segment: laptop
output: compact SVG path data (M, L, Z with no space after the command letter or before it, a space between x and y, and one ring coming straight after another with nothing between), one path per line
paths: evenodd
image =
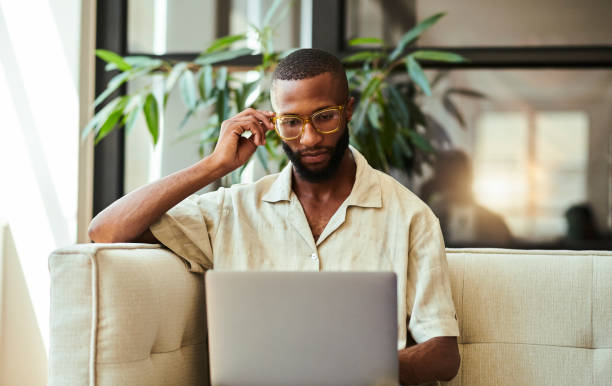
M211 384L215 386L336 385L398 385L397 322L397 286L395 273L389 272L242 272L210 271L205 275Z

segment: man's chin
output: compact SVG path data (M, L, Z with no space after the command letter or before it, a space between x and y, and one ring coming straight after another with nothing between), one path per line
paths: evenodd
M316 164L308 164L300 163L301 169L305 170L311 174L321 174L328 168L329 162L324 162L326 163Z
M329 166L331 159L331 157L326 157L319 162L311 161L306 161L306 163L302 157L300 157L298 161L302 168L306 169L309 171L314 172L321 171L325 169Z

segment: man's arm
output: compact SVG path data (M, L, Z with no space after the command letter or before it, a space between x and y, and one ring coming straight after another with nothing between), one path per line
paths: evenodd
M104 242L109 243L138 241L157 242L148 227L175 205L205 186L247 162L258 146L265 144L265 133L273 128L270 118L274 113L248 109L222 123L219 140L212 154L187 168L140 188L117 200L94 218L89 226L89 237L95 242ZM241 135L246 131L250 131L253 135L247 139Z
M456 337L435 337L424 342L399 351L399 361L400 383L405 384L419 384L427 382L440 381L449 381L456 376L460 365L460 356Z

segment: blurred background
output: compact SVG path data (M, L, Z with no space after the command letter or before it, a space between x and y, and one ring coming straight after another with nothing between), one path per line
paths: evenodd
M429 80L437 79L431 96L420 99L421 106L442 130L445 144L437 149L435 162L415 175L398 169L391 173L428 203L440 218L447 246L561 249L612 249L612 3L608 0L546 0L534 1L466 0L459 2L428 0L295 0L280 22L274 41L276 51L297 47L319 47L344 57L355 51L347 42L354 37L380 37L392 46L417 22L439 11L448 14L422 36L416 47L449 50L471 59L468 63L423 64ZM101 61L95 59L94 50L101 47L123 55L152 55L163 59L192 60L217 37L247 32L249 25L260 25L273 0L0 0L0 323L0 385L45 385L48 338L49 283L46 258L57 247L87 241L86 229L91 217L122 195L146 183L198 161L198 138L183 138L184 131L198 128L194 119L180 132L177 127L185 112L177 91L171 95L162 121L158 145L154 147L141 115L129 135L118 129L94 147L92 139L81 140L80 132L94 112L92 101L104 89L110 77ZM257 62L241 58L227 64L236 71L248 73ZM264 171L254 165L243 173L243 181L258 179ZM484 98L448 92L456 89L476 91ZM119 89L122 94L139 85L132 83Z

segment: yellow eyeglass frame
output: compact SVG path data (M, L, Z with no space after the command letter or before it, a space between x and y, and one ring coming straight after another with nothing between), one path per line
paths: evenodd
M309 115L303 115L291 114L276 116L272 117L271 119L274 124L275 131L280 138L286 141L293 140L303 137L305 125L308 123L311 123L312 127L318 132L322 134L330 134L336 132L340 129L343 118L344 105L334 106L325 108L317 111ZM322 131L318 129L312 122L312 117L318 114L323 113L328 111L339 111L340 115L340 119L336 128L330 131ZM281 135L277 126L277 121L286 118L299 118L302 122L302 126L300 132L297 136L291 137L285 137Z

